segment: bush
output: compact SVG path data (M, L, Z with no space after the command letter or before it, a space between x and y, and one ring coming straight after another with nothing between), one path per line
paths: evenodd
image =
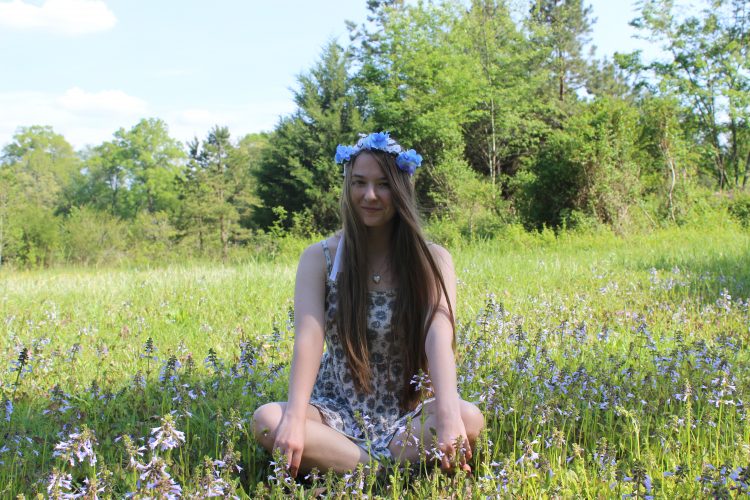
M18 263L28 267L45 266L51 265L60 252L60 243L59 220L50 209L28 206L23 208L13 215L10 222L10 239L7 252L9 257L14 257ZM13 240L14 235L17 239Z
M141 260L149 261L165 259L169 259L174 247L174 241L178 231L170 223L168 214L164 212L149 213L141 212L132 223L129 236L131 252L136 261Z
M128 247L126 223L109 214L86 207L75 207L71 212L64 224L63 231L66 255L69 261L86 265L95 265L115 263L122 261L126 256L126 251Z
M750 194L746 193L737 193L731 201L730 201L728 209L731 216L739 222L742 226L746 228L750 227Z
M521 184L521 199L519 204L528 226L539 229L544 226L557 227L572 221L566 219L576 212L618 229L627 223L629 209L640 193L637 162L636 133L637 111L626 103L612 99L604 99L582 106L580 112L573 115L565 122L562 128L553 132L548 138Z

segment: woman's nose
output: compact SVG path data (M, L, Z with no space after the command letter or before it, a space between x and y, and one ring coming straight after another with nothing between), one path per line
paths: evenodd
M375 187L371 184L367 184L365 188L365 194L364 192L365 199L374 199L376 198Z

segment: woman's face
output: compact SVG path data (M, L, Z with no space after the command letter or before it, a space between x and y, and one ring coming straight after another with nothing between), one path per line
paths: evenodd
M391 189L388 179L373 155L364 152L357 156L352 168L350 191L351 203L364 225L368 227L379 227L389 224L395 215L395 210L392 203Z

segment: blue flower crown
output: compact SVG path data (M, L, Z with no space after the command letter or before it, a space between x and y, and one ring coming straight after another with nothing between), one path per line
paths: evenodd
M396 164L399 169L407 173L411 176L421 164L423 158L414 149L404 150L395 140L390 137L388 132L379 132L368 134L360 134L360 139L354 146L342 145L338 145L336 149L335 160L337 164L345 163L364 150L380 150L391 154L396 155Z

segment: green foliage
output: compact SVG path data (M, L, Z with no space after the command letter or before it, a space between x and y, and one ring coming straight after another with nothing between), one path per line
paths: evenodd
M297 213L316 230L329 231L338 226L339 201L341 185L341 171L334 163L333 156L338 143L351 143L365 127L351 91L351 83L347 73L349 57L337 43L331 42L324 49L320 59L310 72L299 77L294 99L299 109L292 115L281 119L274 133L270 136L255 175L257 179L258 195L263 204L257 214L256 220L261 227L269 227L275 220L271 209L281 206L289 213Z
M469 70L462 75L470 88L470 94L464 102L471 105L463 131L464 144L463 154L476 172L489 176L493 191L506 197L512 195L507 182L537 150L540 142L549 132L549 108L540 94L548 79L547 71L540 71L545 54L528 39L512 20L508 7L504 2L486 1L474 1L466 15L461 18L452 34L451 44L464 47L465 56L457 63Z
M627 222L629 209L639 193L638 166L636 159L637 144L634 132L638 117L637 112L628 103L612 99L599 99L590 104L581 104L579 113L567 120L565 128L552 133L540 151L528 177L524 179L524 196L521 206L528 221L537 227L568 225L576 221L570 217L577 212L618 228Z
M445 474L423 462L410 467L390 466L379 476L362 471L284 483L284 468L275 468L252 435L251 412L261 404L285 399L293 339L289 314L297 257L310 240L280 238L274 262L248 260L238 265L183 263L162 268L32 270L0 273L0 363L9 368L0 372L0 428L4 435L0 481L8 497L46 495L52 472L71 473L74 488L83 488L85 479L100 481L100 497L122 498L135 491L156 496L139 477L155 456L186 497L209 497L208 485L241 498L265 491L267 497L314 498L317 487L339 499L366 492L370 498L513 498L646 496L673 498L712 497L718 488L741 497L748 451L743 445L750 430L743 402L749 398L750 351L746 350L750 277L747 251L750 235L736 225L666 228L626 239L610 233L530 232L515 224L504 227L497 238L465 244L452 250L458 278L456 346L461 397L478 402L488 427L473 450L472 474ZM97 460L66 460L64 444L88 438ZM171 451L148 446L149 440L169 426L182 434ZM66 447L85 455L88 448Z
M178 204L177 179L181 173L184 155L179 142L170 137L165 123L158 119L144 119L129 130L120 129L114 133L114 139L87 151L85 164L86 172L85 179L78 188L76 199L77 204L91 206L124 219L133 219L142 211L153 213L162 211L175 214Z
M643 63L637 53L621 59L632 73L642 75L642 84L647 87L650 76L657 84L650 87L652 92L676 97L693 111L690 124L694 145L703 151L705 164L712 166L711 170L720 188L746 186L750 172L749 126L750 122L750 42L750 11L745 0L714 0L704 3L699 15L679 16L672 0L649 0L642 3L641 15L632 22L650 41L660 43L665 54L666 59Z
M141 212L133 222L129 229L130 248L137 254L133 260L148 262L159 261L167 258L174 257L173 252L178 233L177 229L172 225L169 214L165 212Z
M73 208L63 224L63 237L65 249L69 261L76 264L91 265L112 264L124 259L130 246L127 237L127 227L123 221L110 214L87 207Z
M744 193L737 193L734 197L729 206L729 212L742 226L746 228L750 227L750 194Z
M504 235L509 224L521 224L540 233L649 231L666 225L725 224L729 215L745 221L744 199L750 172L750 67L748 63L750 13L744 0L703 0L700 8L681 14L672 0L641 1L639 17L632 22L644 38L663 47L662 59L643 62L639 53L616 54L613 62L595 59L587 50L593 21L591 8L584 0L530 0L519 5L506 0L448 0L437 2L370 0L368 21L359 27L349 22L350 45L328 42L312 67L300 74L295 94L296 112L281 118L273 131L231 141L228 129L217 126L185 147L169 136L165 121L145 118L129 129L119 128L110 140L78 153L48 126L21 127L0 157L0 265L39 266L64 260L77 263L142 262L188 256L238 262L257 252L277 256L282 236L311 237L338 229L342 171L331 160L337 144L355 142L358 133L385 130L425 158L415 177L418 201L434 239L453 244ZM101 240L97 249L89 236L73 237L67 226L90 225ZM122 237L104 236L112 227L122 231Z
M585 5L583 0L533 0L530 17L532 32L532 40L537 43L541 51L545 52L544 65L550 70L550 88L559 101L571 100L575 101L575 91L584 85L588 69L588 65L583 55L583 49L590 41L589 36L592 31L592 7Z
M165 123L158 119L143 119L128 132L121 129L115 133L118 146L123 149L127 167L130 173L128 180L130 184L136 212L146 211L150 213L162 212L175 213L177 205L177 193L175 189L175 183L185 156L178 141L170 137Z
M690 141L680 123L686 112L675 98L653 96L643 99L640 104L641 113L639 129L641 134L639 141L642 152L638 161L641 168L641 178L645 195L653 197L655 201L657 219L680 223L685 222L690 206L693 202L690 196L695 187L699 169L700 157L690 147Z
M15 228L15 241L10 242L8 252L14 259L24 266L31 267L52 265L60 253L60 234L59 230L60 218L54 214L50 208L27 206L21 207L11 220Z
M189 146L189 162L182 184L181 194L183 202L179 219L179 226L186 238L196 244L198 256L212 245L211 241L218 243L221 250L222 260L227 261L230 243L241 242L249 236L248 228L242 226L239 221L249 219L248 213L252 207L250 170L247 155L244 150L233 145L230 141L230 134L228 128L215 126L202 143L195 139Z
M77 181L81 163L70 144L60 135L55 133L51 127L32 126L22 128L15 134L12 142L3 148L0 167L9 169L14 179L18 196L28 205L46 208L54 211L63 210L67 207L67 197L72 184Z

